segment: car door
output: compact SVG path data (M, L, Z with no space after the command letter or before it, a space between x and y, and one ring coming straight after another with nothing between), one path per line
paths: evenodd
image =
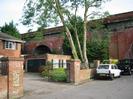
M120 71L116 65L114 65L114 67L115 77L121 76L120 75Z
M113 76L116 77L117 76L116 71L114 65L111 65L111 73L115 75Z
M116 65L112 65L114 76L116 77L120 76L120 71Z

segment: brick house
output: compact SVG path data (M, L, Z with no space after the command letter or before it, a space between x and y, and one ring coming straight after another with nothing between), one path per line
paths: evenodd
M112 15L108 17L104 20L104 24L111 30L111 38L109 48L109 57L115 59L133 58L133 24L133 11L130 12L122 13L114 15ZM44 28L43 36L44 34L44 39L40 41L29 41L25 43L25 48L24 46L25 51L28 54L32 54L36 53L37 50L46 49L46 53L49 52L55 51L59 53L62 53L62 48L64 37L63 38L62 33L64 30L62 26L53 28L45 29ZM29 38L33 38L35 33L36 32L32 32L30 33L26 33L21 35L22 37L22 39L24 39L28 36ZM88 31L88 40L90 35ZM46 48L41 48L44 47ZM56 45L55 43L56 41Z
M21 56L21 46L23 42L24 44L24 41L18 39L9 35L8 35L5 33L0 32L0 99L17 99L19 97L23 96L23 61L24 61L22 57Z
M9 35L8 35L5 33L0 32L0 56L3 57L3 56L6 57L20 57L21 55L21 45L24 41L18 39Z

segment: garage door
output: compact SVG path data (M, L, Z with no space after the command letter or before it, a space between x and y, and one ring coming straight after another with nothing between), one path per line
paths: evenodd
M46 61L45 59L30 59L32 60L28 60L27 63L27 71L30 72L38 72L40 66L41 66L45 65Z

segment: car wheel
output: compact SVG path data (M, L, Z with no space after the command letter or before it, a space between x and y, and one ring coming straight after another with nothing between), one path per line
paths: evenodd
M121 76L121 73L120 71L118 78L122 77Z
M120 75L117 77L120 78L122 76Z
M99 79L99 75L97 73L94 77L94 81L95 80Z
M129 75L133 74L132 73L130 69L129 71Z
M114 74L110 74L110 80L114 80Z

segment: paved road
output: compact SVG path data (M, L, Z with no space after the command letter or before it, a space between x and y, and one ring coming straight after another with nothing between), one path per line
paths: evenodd
M63 85L63 87L61 88L62 85L58 84L57 89L57 91L54 90L54 92L48 93L47 94L40 91L40 92L29 95L24 96L22 99L133 99L133 75L131 76L123 76L112 81L106 80L97 80L93 81L77 86L67 85ZM44 85L43 87L45 88Z

